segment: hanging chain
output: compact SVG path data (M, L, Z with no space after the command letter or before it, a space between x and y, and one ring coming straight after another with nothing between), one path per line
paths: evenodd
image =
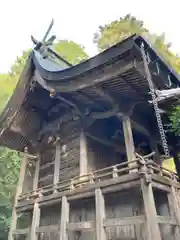
M168 158L169 158L170 154L169 155L169 150L167 141L161 117L160 112L156 98L155 91L154 92L154 87L151 75L149 68L146 54L144 49L144 45L142 42L141 47L141 52L144 64L145 70L147 77L148 82L150 90L150 93L152 97L152 100L155 113L160 134L163 147L165 156Z

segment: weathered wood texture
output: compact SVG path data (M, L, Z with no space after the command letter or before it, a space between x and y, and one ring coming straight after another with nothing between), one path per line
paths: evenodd
M87 139L88 145L88 172L91 172L100 169L117 164L125 161L120 154L120 153L117 152L111 147L106 146L90 138Z
M39 204L37 203L35 203L34 206L32 220L32 222L29 235L29 239L36 240L38 240L38 237L36 233L36 229L39 225L40 219L40 211Z
M79 168L80 150L80 141L79 137L76 138L67 142L67 143L63 145L62 150L60 173L60 175L59 180L61 181L69 179L79 175Z
M129 117L125 116L124 115L122 119L123 125L124 137L126 149L127 158L128 162L130 162L134 160L135 158L135 149L132 130L131 123L131 121ZM132 164L129 164L129 166L132 166ZM133 165L135 164L134 162Z
M60 231L60 240L68 240L67 224L69 221L69 204L67 200L67 197L63 196L65 197L62 197L61 212L61 216Z
M96 211L96 239L99 240L106 240L107 238L105 229L104 222L106 215L105 210L105 206L104 195L102 193L101 189L99 188L95 190L95 195Z
M35 171L35 167L36 167L34 162L28 161L26 167L24 179L23 184L22 193L26 193L32 190L33 190L33 182Z
M41 215L40 222L39 226L40 226L38 233L39 238L42 240L57 239L59 240L60 225L61 205L59 204L55 204L55 205L48 207L42 207L41 210ZM53 226L58 226L55 228L51 227Z
M105 195L106 215L106 219L122 219L133 216L141 215L143 211L143 206L142 199L140 196L140 192L135 190L131 189L131 191L124 191L117 193L113 193ZM143 239L144 232L144 228L143 224L135 226L134 224L130 225L126 224L125 226L119 226L111 227L113 226L106 227L106 231L107 233L108 239Z
M152 183L148 183L144 180L146 179L141 179L141 187L144 204L144 207L146 219L146 229L147 239L149 240L154 239L161 240L161 236L159 226L156 221L156 216L157 214L156 209L153 192L152 185Z

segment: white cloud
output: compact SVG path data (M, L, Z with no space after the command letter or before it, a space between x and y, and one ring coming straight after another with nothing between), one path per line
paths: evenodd
M0 26L1 32L0 44L1 48L1 57L0 72L8 70L16 57L18 55L24 50L32 46L30 39L30 35L33 34L36 38L41 39L53 17L55 21L55 24L52 33L56 33L57 37L61 39L67 38L75 41L85 46L90 55L94 55L96 52L96 48L93 43L93 33L97 30L99 25L102 25L123 16L129 12L145 22L146 27L150 29L153 32L160 33L165 32L168 41L172 42L173 50L180 53L180 43L179 45L180 33L178 28L180 4L179 0L172 0L169 4L169 1L157 0L146 1L142 0L128 0L124 1L118 0L105 1L101 0L97 1L93 0L89 1L79 0L68 0L64 1L56 0L37 0L15 0L7 0L1 2Z

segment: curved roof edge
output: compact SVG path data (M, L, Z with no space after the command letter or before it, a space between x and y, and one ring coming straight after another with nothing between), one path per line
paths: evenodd
M33 60L36 67L40 73L40 74L44 79L50 83L56 84L56 82L59 83L59 81L68 81L68 79L72 78L85 73L86 72L90 71L95 68L105 64L118 56L119 56L126 52L134 47L138 48L140 52L141 43L144 43L145 49L149 54L153 60L157 61L160 66L161 67L172 77L172 81L178 86L180 86L180 77L165 61L157 52L152 46L144 37L136 35L132 35L121 42L104 51L93 57L78 64L71 67L59 70L55 67L53 71L49 71L47 68L43 68L43 67L36 57L34 53L33 58Z
M47 83L61 84L61 82L71 80L76 76L83 74L108 63L119 56L135 47L140 49L141 43L143 42L145 46L145 50L148 51L152 58L156 60L169 75L171 75L173 82L178 86L180 86L180 76L169 66L165 62L156 52L147 41L141 36L134 35L119 43L91 58L81 63L74 66L70 66L67 62L67 67L62 67L56 64L55 68L50 71L46 69L36 56L34 51L29 55L28 59L15 89L12 96L0 116L0 145L5 145L3 142L3 134L9 127L15 118L23 103L30 88L31 84L32 77L35 69L37 69L41 76L45 79ZM42 58L44 62L49 61L49 58ZM60 56L60 60L64 61L63 60ZM53 69L53 63L52 66Z

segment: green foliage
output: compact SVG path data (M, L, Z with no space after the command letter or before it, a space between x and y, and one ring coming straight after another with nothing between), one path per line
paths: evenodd
M135 33L140 34L144 34L149 32L143 27L143 22L142 22L129 14L119 20L114 21L104 26L100 26L99 28L99 32L94 34L94 41L97 45L99 49L100 50L104 50L121 41Z
M12 66L10 70L10 74L9 72L10 78L15 80L15 82L16 84L18 80L21 73L23 69L27 59L30 53L31 49L30 49L26 51L23 51L22 55L19 57L17 57L15 62Z
M145 38L149 40L156 50L166 61L171 66L177 71L180 72L180 58L179 58L171 52L169 48L170 48L171 44L165 42L165 34L158 35L150 33L144 26L143 22L142 22L129 14L119 20L114 21L104 26L100 26L99 28L99 32L94 34L94 41L100 51L104 50L119 42L132 35L135 34L144 36Z
M76 43L72 41L65 40L61 40L56 43L55 42L54 47L53 45L55 51L61 56L69 62L74 65L88 58L88 56L85 52L83 47Z
M18 179L19 171L20 160L18 155L17 152L3 148L0 148L0 239L7 239L7 234L11 220L12 205L15 193L16 184Z
M174 131L177 136L180 136L180 106L176 106L170 116L171 124L172 131Z

